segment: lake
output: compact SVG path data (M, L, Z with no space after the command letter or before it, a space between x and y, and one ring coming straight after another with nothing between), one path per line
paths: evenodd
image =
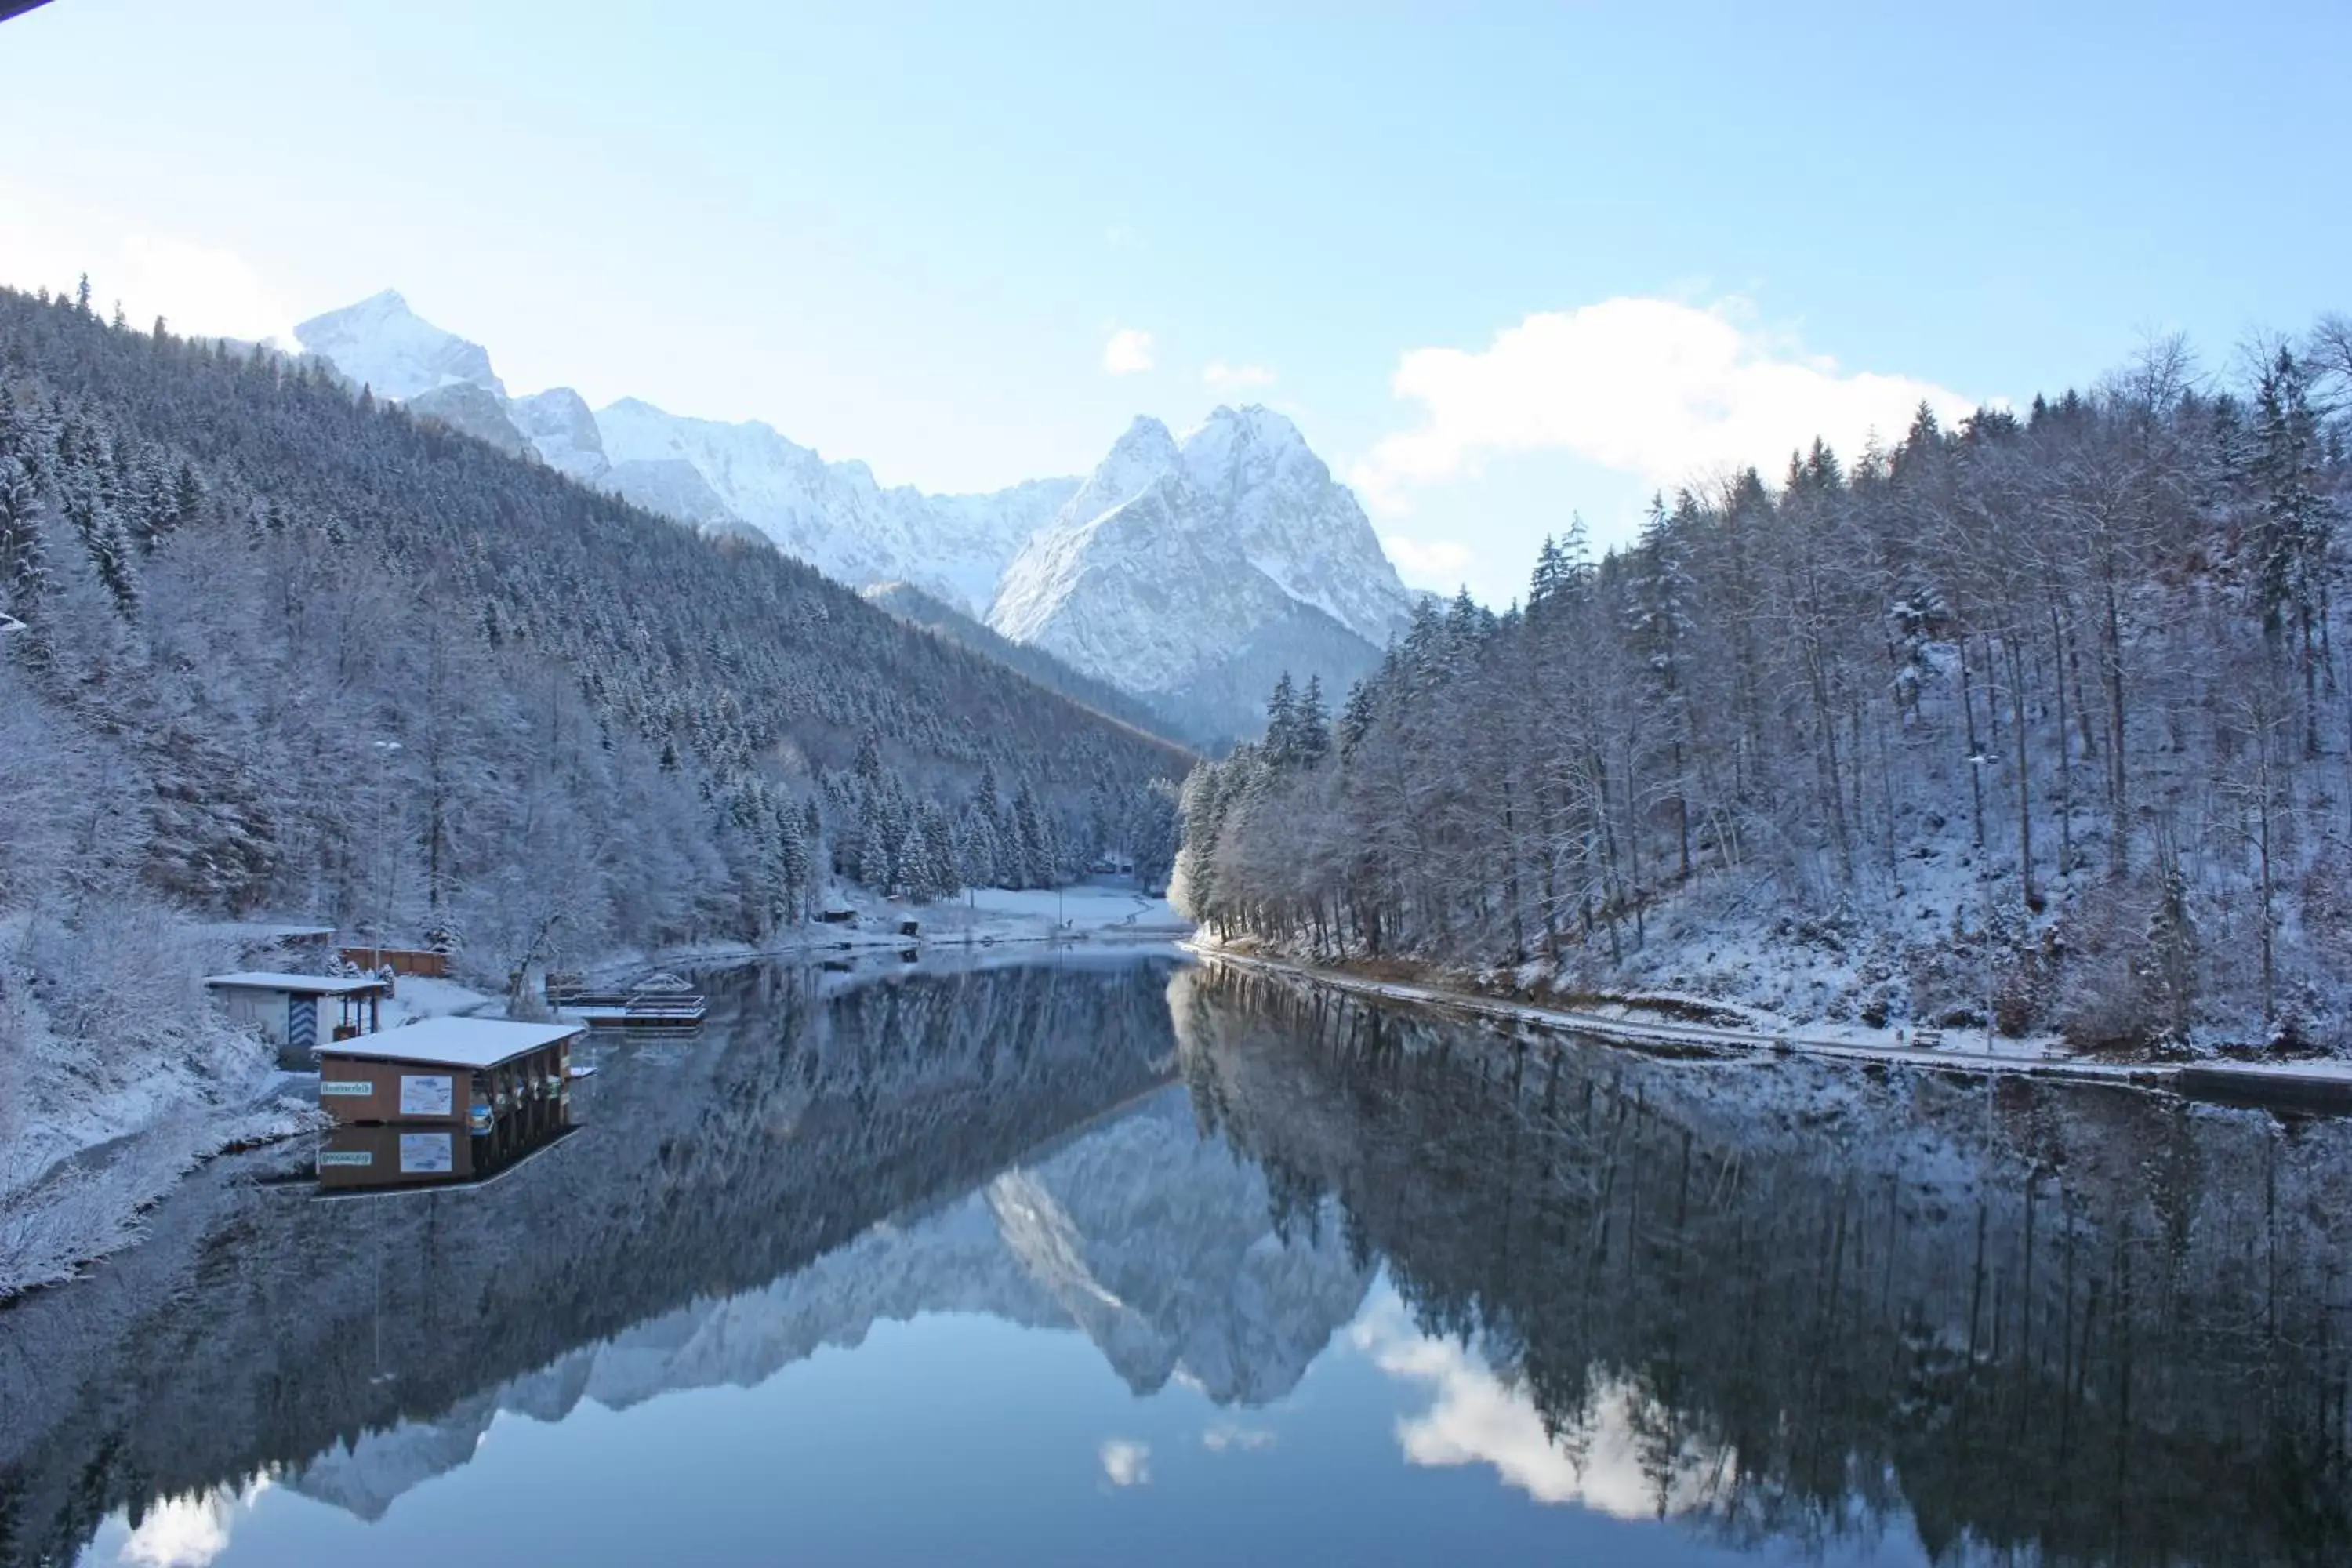
M1298 982L1134 952L872 974L759 966L702 975L714 1012L698 1038L595 1042L572 1136L476 1188L322 1199L298 1148L216 1161L157 1211L145 1245L0 1314L0 1562L83 1564L412 1564L427 1560L736 1563L2329 1563L2350 1562L2352 1124L2194 1105L2154 1095L1788 1061L1680 1061L1370 1005Z

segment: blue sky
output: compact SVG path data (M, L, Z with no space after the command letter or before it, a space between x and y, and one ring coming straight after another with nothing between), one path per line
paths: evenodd
M320 5L287 0L60 0L0 26L0 280L59 287L86 266L100 299L188 330L257 335L390 285L436 322L486 343L511 390L572 384L596 404L634 394L686 414L761 418L830 456L865 458L885 480L965 489L1088 468L1138 411L1185 426L1219 401L1261 400L1288 411L1337 472L1358 482L1410 581L1509 597L1542 534L1580 510L1602 541L1625 537L1649 489L1752 460L1776 471L1795 432L1821 428L1849 448L1924 396L1950 409L2095 378L2151 331L2186 331L2218 373L2247 334L2352 307L2352 212L2337 192L2352 131L2352 5L1926 7L1451 5Z

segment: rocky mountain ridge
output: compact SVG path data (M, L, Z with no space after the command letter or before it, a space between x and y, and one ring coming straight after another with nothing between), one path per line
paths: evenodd
M883 487L861 461L830 461L759 421L732 424L678 416L631 397L597 410L566 386L512 397L481 346L432 325L391 289L297 326L298 342L359 387L701 531L764 541L856 588L901 581L1015 642L1033 645L1139 699L1202 740L1250 732L1263 691L1282 670L1321 677L1334 695L1376 663L1380 647L1403 626L1412 602L1360 506L1284 416L1264 407L1219 408L1180 441L1159 419L1139 418L1090 477L1035 479L982 495L929 495L908 486Z

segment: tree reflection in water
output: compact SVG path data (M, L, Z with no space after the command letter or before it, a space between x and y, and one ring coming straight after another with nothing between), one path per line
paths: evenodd
M1356 1248L1381 1254L1417 1326L1434 1341L1473 1346L1538 1420L1549 1447L1508 1479L1541 1498L1550 1487L1613 1510L1665 1513L1733 1545L1783 1539L1818 1547L1907 1514L1937 1559L2015 1547L2035 1562L2072 1563L2336 1563L2352 1560L2347 1506L2347 1357L2340 1332L2352 1123L2290 1122L2135 1092L1836 1069L1799 1061L1669 1064L1597 1044L1495 1034L1366 1004L1297 982L1215 966L1181 975L1171 989L1184 1069L1200 1119L1283 1174L1276 1188L1298 1215L1332 1194ZM1453 1441L1440 1425L1404 1433L1438 1463ZM1628 1458L1644 1482L1638 1500L1624 1491Z

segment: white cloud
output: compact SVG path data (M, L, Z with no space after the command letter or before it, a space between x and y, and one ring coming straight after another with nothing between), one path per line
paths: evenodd
M239 1506L248 1509L268 1484L266 1479L254 1481L242 1495L231 1489L217 1487L200 1494L165 1500L148 1509L138 1528L130 1531L121 1545L117 1561L132 1568L205 1568L226 1549Z
M1277 378L1275 372L1267 367L1246 364L1234 365L1216 360L1204 366L1201 377L1206 385L1222 395L1235 393L1272 385Z
M1655 1434L1673 1427L1636 1390L1622 1383L1603 1387L1577 1454L1553 1441L1525 1390L1509 1385L1454 1340L1426 1338L1416 1331L1393 1298L1360 1321L1350 1334L1356 1346L1390 1376L1431 1389L1432 1405L1423 1415L1399 1419L1395 1434L1407 1462L1426 1467L1491 1466L1503 1481L1544 1504L1570 1503L1627 1520L1679 1514L1707 1504L1715 1488L1736 1481L1737 1457L1687 1441L1664 1457L1649 1451ZM1663 1498L1656 1460L1664 1458Z
M1104 233L1105 243L1112 248L1128 248L1136 245L1139 237L1136 231L1131 226L1119 224L1108 226Z
M1099 1453L1100 1463L1106 1476L1112 1485L1122 1488L1149 1484L1150 1479L1150 1451L1148 1444L1126 1439L1108 1439L1102 1444Z
M156 233L124 218L16 182L0 180L0 210L9 216L0 226L0 281L25 289L69 290L83 271L90 276L95 309L109 315L119 300L131 322L143 329L163 314L174 332L291 342L292 310L254 267L234 251L194 237Z
M1381 537L1382 546L1402 574L1420 581L1423 585L1451 588L1461 584L1462 574L1474 559L1472 551L1461 542L1445 539L1424 541L1391 532Z
M1906 376L1844 372L1830 358L1802 354L1790 338L1747 324L1748 307L1736 298L1705 309L1660 298L1618 298L1564 312L1538 312L1499 332L1483 352L1433 346L1406 352L1391 381L1396 396L1422 405L1422 423L1379 442L1350 477L1374 505L1402 510L1411 489L1472 474L1490 457L1559 449L1663 487L1753 463L1773 477L1789 454L1819 436L1850 457L1874 429L1889 443L1900 437L1922 399L1948 420L1969 413L1974 403L1941 386Z
M1227 1421L1203 1430L1202 1440L1203 1447L1212 1452L1233 1450L1252 1452L1273 1447L1277 1435L1270 1429L1245 1426Z
M1155 348L1153 333L1129 327L1114 330L1107 342L1103 354L1103 367L1109 374L1121 375L1150 371L1155 365Z

